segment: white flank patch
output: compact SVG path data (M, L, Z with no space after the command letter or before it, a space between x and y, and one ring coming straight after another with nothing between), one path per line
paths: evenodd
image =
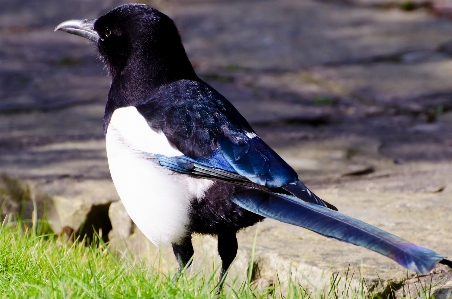
M190 204L190 200L203 197L206 190L212 185L214 181L203 179L195 179L185 175L172 172L162 167L156 162L146 158L144 153L162 154L168 156L178 156L183 154L172 146L162 132L157 132L151 129L142 115L133 107L118 108L113 114L106 135L106 146L109 165L112 178L118 193L129 215L141 231L156 245L161 242L168 242L177 243L186 233L186 228L189 222L188 212Z

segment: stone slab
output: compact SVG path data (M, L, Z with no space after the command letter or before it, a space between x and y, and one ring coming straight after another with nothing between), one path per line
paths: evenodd
M350 94L363 100L376 103L389 108L396 108L400 111L411 112L420 112L441 107L448 110L451 105L450 96L452 89L452 84L450 80L450 74L452 70L452 62L448 57L433 61L421 61L414 63L392 62L359 65L361 64L339 66L337 67L321 67L312 69L312 74L320 76L325 80L333 81L337 84L342 85L344 89L348 90Z
M180 30L189 55L198 68L210 68L214 66L237 66L260 70L264 69L291 70L319 64L352 62L416 50L434 50L437 45L450 39L451 23L446 20L436 18L425 11L418 11L407 13L397 9L383 10L346 5L340 2L330 1L286 1L259 1L259 6L253 1L237 1L233 3L220 1L187 3L168 8L169 15L175 18Z

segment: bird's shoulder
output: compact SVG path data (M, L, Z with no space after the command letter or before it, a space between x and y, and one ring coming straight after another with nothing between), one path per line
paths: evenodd
M229 167L222 167L222 169L235 172L247 178L254 183L271 188L278 187L297 180L297 173L259 137L235 107L213 88L201 81L195 81L181 80L165 86L154 92L145 103L136 107L139 113L145 118L152 129L163 133L171 144L186 156L201 164L209 166L216 165L229 165Z
M254 134L253 130L245 119L229 101L213 88L203 81L185 80L180 80L169 84L165 85L152 92L143 103L136 106L137 110L146 120L151 128L157 131L162 131L171 143L175 145L180 151L191 157L206 157L211 155L217 147L218 138L230 138L234 135Z
M164 85L155 90L148 96L144 102L137 106L138 110L153 123L160 119L157 114L164 116L168 119L177 118L176 116L181 114L185 114L184 121L189 120L204 125L213 125L228 122L237 127L248 130L252 130L250 126L245 119L229 101L211 86L200 80L179 80L168 84ZM176 115L172 114L177 111L180 111ZM213 118L218 122L212 123Z

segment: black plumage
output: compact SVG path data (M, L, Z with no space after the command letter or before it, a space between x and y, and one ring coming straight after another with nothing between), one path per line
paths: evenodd
M222 234L235 233L242 228L250 226L265 218L244 209L233 203L230 199L233 195L241 190L245 190L245 187L226 182L216 181L211 188L209 188L203 198L192 203L190 211L191 219L189 230L195 232L203 234L211 234L215 235Z

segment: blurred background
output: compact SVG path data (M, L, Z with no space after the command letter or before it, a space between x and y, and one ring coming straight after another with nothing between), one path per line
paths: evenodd
M262 138L296 169L300 178L317 194L335 205L343 212L452 257L452 37L452 0L243 0L239 1L203 0L141 1L158 8L175 20L192 63L200 76L229 99L249 121ZM96 56L96 48L80 37L53 31L55 26L68 19L96 18L124 1L2 0L0 6L0 213L2 219L9 213L21 213L24 218L31 217L32 201L38 202L40 216L45 213L55 234L92 234L94 229L113 245L123 239L139 253L149 249L123 209L110 178L106 157L102 124L103 111L109 87L107 72ZM407 273L391 261L356 247L332 241L300 229L266 220L259 227L257 250L260 271L255 278L270 280L275 271L296 261L299 273L318 275L325 267L332 269L363 265L367 276L396 279ZM239 235L240 257L245 259L252 244L255 228L249 228ZM215 248L214 239L196 241L207 253ZM235 267L240 271L240 258Z

